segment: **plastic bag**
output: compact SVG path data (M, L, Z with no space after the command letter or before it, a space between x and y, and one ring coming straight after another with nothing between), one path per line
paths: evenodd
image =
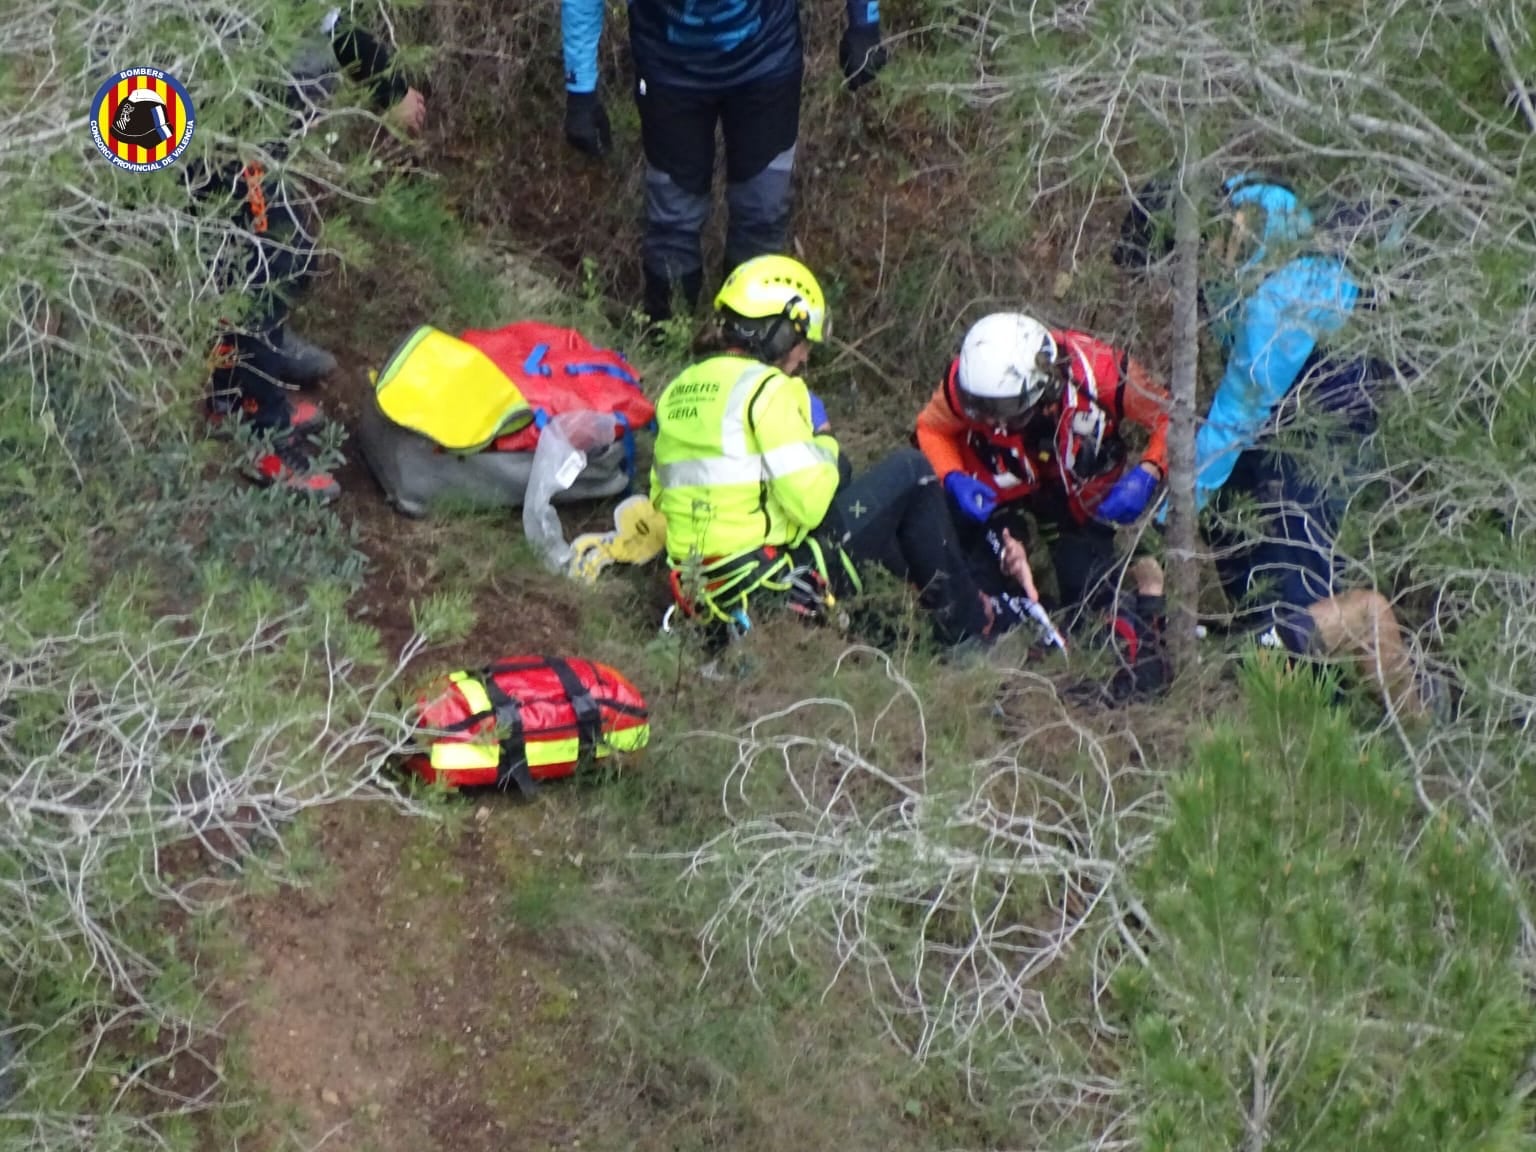
M564 571L568 566L571 550L564 537L562 524L552 502L557 493L569 489L587 465L588 453L612 444L618 432L618 420L610 413L575 411L555 415L540 432L523 505L523 522L526 535L551 571Z

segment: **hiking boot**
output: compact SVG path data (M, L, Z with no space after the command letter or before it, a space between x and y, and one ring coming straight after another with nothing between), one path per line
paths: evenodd
M252 398L228 400L218 398L208 401L205 410L206 416L215 433L228 436L230 424L243 420L258 427L264 426L271 431L282 433L304 433L319 430L326 422L326 417L318 405L308 400L285 398L283 414L276 422L265 420L259 421L262 407Z
M259 449L248 463L246 471L255 482L264 487L277 486L318 499L321 504L328 504L340 495L340 486L332 474L316 469L308 447L300 441L285 437L273 444Z
M703 273L701 269L686 273L675 279L644 267L643 278L642 308L651 329L657 333L652 340L665 340L659 327L674 317L674 299L680 297L686 316L695 312L702 291Z
M335 372L338 367L338 360L332 353L303 339L294 332L291 327L285 327L280 340L275 343L275 349L281 361L275 373L286 382L300 386L312 385Z
M1084 678L1070 683L1059 689L1062 700L1081 706L1112 710L1131 704L1149 701L1161 694L1161 682L1146 684L1138 682L1137 671L1121 667L1104 682Z

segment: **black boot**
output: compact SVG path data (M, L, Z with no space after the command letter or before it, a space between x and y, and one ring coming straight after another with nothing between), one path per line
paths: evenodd
M644 293L643 308L650 324L658 325L672 318L674 298L680 293L689 315L695 311L702 291L702 269L692 271L674 279L646 268L644 272Z
M1095 636L1095 642L1108 648L1115 655L1117 667L1106 682L1085 679L1066 686L1062 691L1062 697L1084 707L1115 708L1156 697L1167 688L1171 680L1164 642L1166 626L1166 603L1163 594L1145 595L1131 593L1123 598L1107 628Z
M1118 699L1147 698L1160 694L1171 681L1164 640L1166 629L1166 599L1161 593L1153 595L1136 594L1130 611L1122 605L1114 623L1114 647L1122 664L1112 680L1111 691Z
M302 387L314 384L337 371L338 362L334 354L300 337L286 324L273 338L274 346L283 366L279 375L290 383Z

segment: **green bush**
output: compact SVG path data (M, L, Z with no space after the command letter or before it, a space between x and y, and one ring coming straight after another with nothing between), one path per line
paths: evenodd
M1114 986L1119 1012L1133 1036L1125 1067L1140 1099L1138 1128L1147 1149L1214 1150L1244 1146L1298 1149L1525 1148L1528 1117L1517 1084L1536 1043L1536 1021L1515 965L1522 929L1518 908L1483 836L1448 815L1429 817L1419 808L1411 781L1389 766L1385 748L1362 740L1330 703L1331 684L1260 659L1246 672L1246 715L1203 740L1190 765L1169 780L1170 814L1152 852L1130 876L1147 912L1146 966L1125 966Z

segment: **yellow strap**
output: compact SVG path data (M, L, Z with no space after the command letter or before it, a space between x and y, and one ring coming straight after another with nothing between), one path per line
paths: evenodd
M498 767L500 760L500 748L496 742L457 741L440 739L432 745L429 758L432 768L442 770L459 770ZM463 694L472 716L491 714L493 710L483 684L468 671L456 671L447 678Z
M579 756L579 738L572 738L549 741L528 740L525 755L530 768L575 762ZM595 748L595 756L599 759L605 758L615 751L626 752L635 751L646 746L649 736L649 725L643 725L636 728L605 734Z
M436 744L431 748L430 763L437 770L458 770L496 768L500 766L501 750L499 744L491 744L443 741ZM575 738L547 741L529 740L526 745L525 756L530 767L540 767L575 762L579 755L579 740ZM645 747L649 739L649 725L642 726L606 734L594 751L598 759L606 758L613 752L633 752Z
M780 545L776 556L772 560L761 556L762 546L742 551L699 566L696 574L691 570L692 562L672 566L678 571L685 590L692 593L694 602L701 605L716 619L725 623L735 622L738 613L748 610L747 602L752 593L765 586L776 592L786 592L789 586L776 579L791 568L792 563L788 547ZM759 557L753 564L742 562L753 556ZM719 588L709 588L710 583L719 583ZM691 585L696 582L698 586L696 590Z
M478 678L466 671L459 671L451 674L448 679L458 687L465 698L472 715L488 714L493 711L487 692Z
M439 741L432 746L429 759L432 768L439 771L497 768L500 764L501 752L499 745L491 744Z
M648 724L604 734L599 755L605 754L605 750L624 752L633 752L645 747L649 740L650 730Z

